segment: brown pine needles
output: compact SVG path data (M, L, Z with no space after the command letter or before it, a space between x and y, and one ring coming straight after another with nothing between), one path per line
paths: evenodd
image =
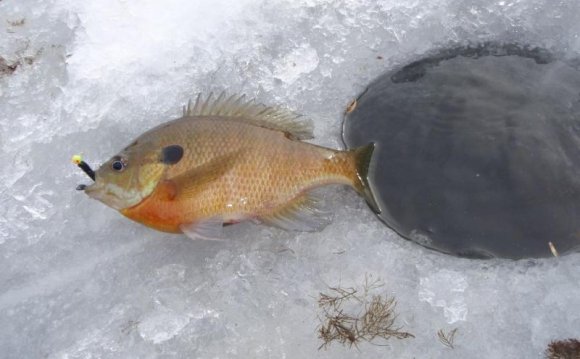
M396 302L394 298L380 295L371 295L370 292L382 286L378 279L370 283L367 277L361 291L352 287L339 287L329 287L330 293L320 293L318 303L322 311L321 322L318 331L319 337L323 342L319 349L326 348L334 341L349 347L356 346L362 341L373 342L380 340L386 341L391 338L401 339L415 337L410 333L402 331L400 327L395 327L396 313ZM352 310L347 312L347 308Z
M547 359L580 359L580 341L575 339L568 339L566 340L552 341L549 345L547 349L545 354Z
M437 333L440 342L444 345L449 348L454 349L454 341L458 328L456 328L452 330L446 333L445 333L443 329L440 329Z

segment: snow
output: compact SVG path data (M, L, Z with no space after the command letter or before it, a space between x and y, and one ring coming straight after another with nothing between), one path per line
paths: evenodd
M230 240L220 242L190 241L186 237L155 232L124 218L119 214L73 189L88 179L70 163L70 156L81 151L89 163L96 166L150 127L179 115L183 104L198 92L220 91L243 92L265 103L285 106L314 119L317 145L340 147L342 111L372 78L429 50L453 42L498 40L527 42L571 54L580 51L580 3L576 0L515 0L511 1L441 0L255 0L142 1L2 0L0 4L0 56L16 69L0 73L0 288L0 347L3 358L454 358L540 358L550 340L578 336L580 325L580 254L551 259L471 261L435 253L399 238L372 215L361 199L350 190L337 187L326 191L335 221L321 233L291 233L247 223L226 228ZM416 338L392 341L388 346L360 345L358 349L334 345L319 351L317 295L329 286L361 284L367 274L384 279L383 293L397 297L398 323ZM436 331L458 329L453 351L438 342Z

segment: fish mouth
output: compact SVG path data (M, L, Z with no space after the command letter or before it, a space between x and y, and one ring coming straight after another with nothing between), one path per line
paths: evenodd
M143 198L136 192L118 186L114 184L99 181L97 176L97 181L90 185L78 185L77 189L81 188L88 196L101 202L110 207L119 211L135 205L142 201Z
M89 185L83 184L79 184L76 188L77 190L84 191L88 196L92 198L98 199L100 200L101 195L104 191L104 186L99 184L98 182L95 182Z
M119 199L108 191L105 185L97 181L90 185L82 185L77 186L77 190L81 190L90 197L99 201L115 209L120 209L123 207L121 204Z
M134 191L127 191L114 184L107 183L106 179L100 178L94 170L84 161L80 155L74 155L72 161L72 162L82 169L85 174L94 181L91 185L83 184L79 184L76 188L77 191L82 191L90 197L99 201L114 209L119 210L132 206L135 201L135 195ZM139 201L143 198L136 198Z
M76 188L77 191L83 191L90 185L83 184L79 184Z

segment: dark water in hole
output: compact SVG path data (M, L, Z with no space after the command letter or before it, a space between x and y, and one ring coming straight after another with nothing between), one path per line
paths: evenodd
M343 138L349 148L375 141L378 145L371 179L381 203L383 221L403 236L431 248L455 255L478 258L493 257L521 258L551 256L550 241L561 255L580 246L580 71L544 50L524 48L513 45L487 45L475 48L459 48L447 50L381 76L374 81L358 99L355 109L345 117Z

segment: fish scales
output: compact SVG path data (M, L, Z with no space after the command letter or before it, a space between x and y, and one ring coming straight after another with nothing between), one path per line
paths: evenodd
M158 135L161 147L176 144L182 144L185 150L183 159L176 165L168 169L167 179L170 180L183 174L192 168L209 162L214 159L231 154L239 156L232 165L224 162L223 166L231 166L225 174L194 196L178 196L173 200L167 200L163 193L154 193L154 196L137 206L123 212L126 216L153 226L157 223L164 223L163 231L180 232L180 224L200 218L212 217L219 214L224 215L224 222L235 221L267 215L300 195L308 189L331 183L349 184L355 169L351 158L339 152L314 145L288 139L284 133L265 128L256 127L230 119L217 117L200 117L198 118L183 118L160 129ZM145 135L142 140L149 140Z

